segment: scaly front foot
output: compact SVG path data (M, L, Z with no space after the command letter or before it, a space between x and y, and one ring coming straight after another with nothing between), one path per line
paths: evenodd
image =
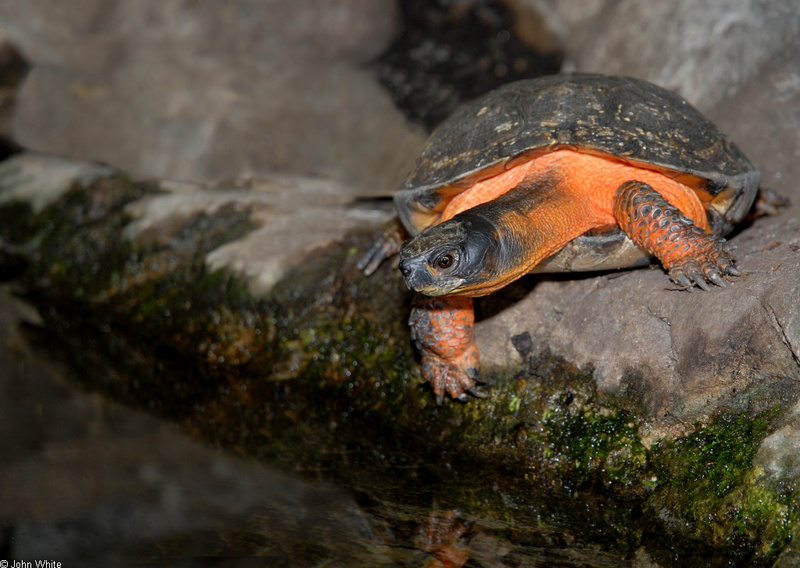
M446 296L434 298L419 296L414 304L409 321L412 337L422 354L422 375L431 384L438 403L442 402L445 393L456 399L463 401L467 400L469 395L480 397L486 396L476 388L479 365L479 356L478 349L474 342L474 312L471 298L452 297Z
M616 190L614 198L614 213L622 229L638 244L657 257L668 271L672 280L687 290L692 290L694 285L709 291L709 282L724 288L727 279L742 275L735 267L732 255L733 247L722 238L702 230L650 186L641 182L631 181L623 184Z

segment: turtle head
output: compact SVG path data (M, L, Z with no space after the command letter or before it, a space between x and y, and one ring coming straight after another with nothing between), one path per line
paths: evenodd
M470 295L471 290L481 289L485 283L496 280L502 247L496 230L491 222L481 217L462 214L441 224L429 228L406 242L401 249L399 267L409 288L429 296L464 293Z

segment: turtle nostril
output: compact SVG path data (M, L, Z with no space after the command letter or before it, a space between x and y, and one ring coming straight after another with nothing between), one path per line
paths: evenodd
M408 264L404 261L400 261L399 268L401 272L404 277L408 277L411 274L412 270Z

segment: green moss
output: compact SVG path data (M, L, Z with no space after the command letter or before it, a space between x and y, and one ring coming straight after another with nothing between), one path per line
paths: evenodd
M619 411L598 412L596 408L573 415L562 413L553 413L544 420L546 446L545 457L558 463L568 463L578 480L587 480L593 477L605 485L621 484L626 487L637 483L646 464L646 451L639 438L636 423L632 416L625 412Z
M672 520L666 526L718 547L731 549L741 556L753 555L752 561L764 562L783 549L790 539L798 512L793 491L785 489L781 491L770 488L761 470L753 465L753 459L762 440L773 430L780 407L754 416L735 414L720 415L710 424L701 426L687 436L657 445L650 454L656 483L656 490L646 505L653 514L663 519L665 511Z
M0 207L0 218L9 219L13 216L18 216L14 222L4 223L0 233L6 242L29 251L31 264L26 276L31 288L44 289L76 298L91 297L105 290L110 277L130 257L132 250L130 244L120 239L119 234L130 219L123 210L127 204L154 190L153 186L132 184L123 177L100 178L86 185L76 184L57 202L47 207L38 215L33 215L27 205L11 202Z
M7 243L19 244L29 242L41 225L40 221L33 213L32 207L29 203L18 201L12 201L0 204L0 231L2 231L3 240Z
M526 366L511 380L502 380L493 386L490 398L458 408L459 438L463 446L463 454L479 458L485 473L486 463L498 468L507 485L509 475L515 476L521 490L527 483L564 488L571 494L600 489L607 493L628 498L642 495L645 491L641 479L647 464L647 453L638 436L636 417L625 411L608 406L599 400L591 371L580 371L551 355L543 353L526 362Z
M741 483L746 469L750 466L758 444L770 431L770 418L774 418L775 411L751 418L747 416L731 415L720 416L710 424L701 426L692 433L671 443L666 443L656 449L657 472L663 481L685 492L690 499L694 499L700 495L721 498Z

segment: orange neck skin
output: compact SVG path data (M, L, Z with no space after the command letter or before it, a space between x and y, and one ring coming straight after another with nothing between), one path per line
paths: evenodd
M565 244L592 229L619 226L612 209L614 192L624 182L634 180L649 184L698 226L708 231L708 223L705 210L694 189L660 172L633 166L615 159L562 149L538 157L476 184L452 200L442 213L440 223L460 213L480 215L489 219L497 228L500 240L511 245L520 252L509 254L509 265L497 268L495 278L458 291L457 296L480 296L492 293L527 273L540 262L560 250Z

